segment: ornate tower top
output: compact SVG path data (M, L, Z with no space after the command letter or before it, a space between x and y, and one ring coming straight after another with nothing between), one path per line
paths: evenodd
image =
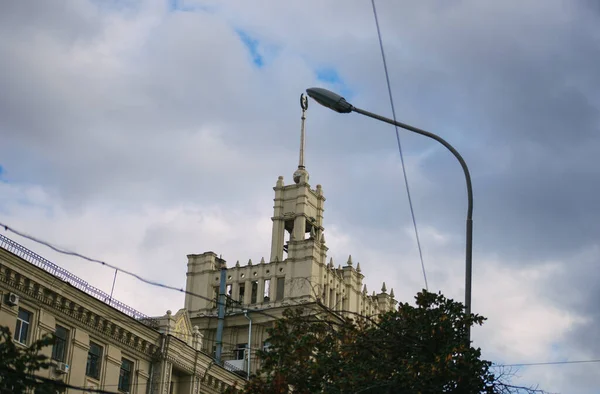
M300 150L299 157L299 163L298 168L293 175L293 179L296 184L308 182L309 178L309 173L305 170L304 161L305 137L305 128L306 112L308 108L308 100L306 95L303 92L300 97L300 105L302 109L301 126Z

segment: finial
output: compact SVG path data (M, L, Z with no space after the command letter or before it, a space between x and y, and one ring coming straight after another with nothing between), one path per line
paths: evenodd
M367 286L368 285L364 284L363 291L364 294L367 294Z
M358 262L357 264L356 271L360 273L361 272L360 263Z
M265 260L264 257L262 257L260 263L261 264L265 264Z
M305 169L304 160L305 138L305 125L306 113L308 106L308 98L303 92L300 97L300 104L302 109L301 126L301 130L300 149L298 170L294 173L293 178L296 184L304 183L308 182L309 177L308 173Z
M325 235L326 234L322 233L321 234L320 240L321 244L325 244L326 243L325 239Z
M393 287L390 292L390 297L393 298L395 297Z
M372 297L376 297L376 295L375 291L373 291L372 296Z
M248 264L248 266L252 266L252 261L253 260L249 259Z
M333 259L334 258L330 257L329 265L332 269L334 266Z
M240 267L240 263L238 259L235 265L235 267L239 267L238 268Z
M386 293L387 291L387 290L385 282L383 282L382 289L381 288L382 293Z
M341 264L338 264L338 270L341 270Z
M284 180L283 176L279 176L276 184L276 187L283 187L284 185L283 179Z
M273 261L278 262L279 262L279 260L278 256L275 256L275 260Z
M172 311L171 310L167 310L166 313L167 316L171 316L172 315Z
M352 266L353 262L352 261L352 257L350 254L347 262L348 267L349 266Z

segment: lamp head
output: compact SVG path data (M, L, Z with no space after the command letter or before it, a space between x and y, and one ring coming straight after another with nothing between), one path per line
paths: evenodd
M335 93L325 89L321 88L310 88L306 90L308 95L320 104L333 110L340 113L349 113L353 111L353 106L349 103L342 97Z

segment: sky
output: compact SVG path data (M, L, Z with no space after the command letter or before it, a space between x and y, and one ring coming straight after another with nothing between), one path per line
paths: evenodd
M341 93L351 104L387 116L392 116L372 8L370 1L318 1L70 0L43 2L23 1L1 2L0 13L0 222L51 242L173 286L184 287L187 255L213 251L232 264L269 257L274 186L280 174L288 184L297 165L301 114L298 97L307 87L322 87ZM419 2L376 0L398 120L438 134L457 147L471 170L474 192L473 311L489 319L471 335L487 360L508 364L600 359L600 208L597 203L600 175L597 154L600 148L600 8L596 1L445 1ZM324 225L329 253L335 264L343 264L351 253L354 262L360 262L369 291L380 290L383 280L399 301L412 302L415 294L425 286L393 127L358 115L335 113L310 101L307 114L306 161L312 187L321 184L326 197ZM463 301L466 194L463 172L454 157L436 142L402 130L400 135L429 288L456 300ZM512 382L564 393L600 393L598 363L518 367ZM151 316L183 307L183 295L117 275L114 297ZM109 293L114 271L59 254L4 231L8 236Z

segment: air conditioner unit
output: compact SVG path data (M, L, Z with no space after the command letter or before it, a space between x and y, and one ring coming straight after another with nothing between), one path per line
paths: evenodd
M14 306L18 305L19 301L19 297L18 295L13 293L9 293L7 296L7 304Z
M58 374L65 374L69 372L69 365L63 362L58 362L55 366L55 372Z

